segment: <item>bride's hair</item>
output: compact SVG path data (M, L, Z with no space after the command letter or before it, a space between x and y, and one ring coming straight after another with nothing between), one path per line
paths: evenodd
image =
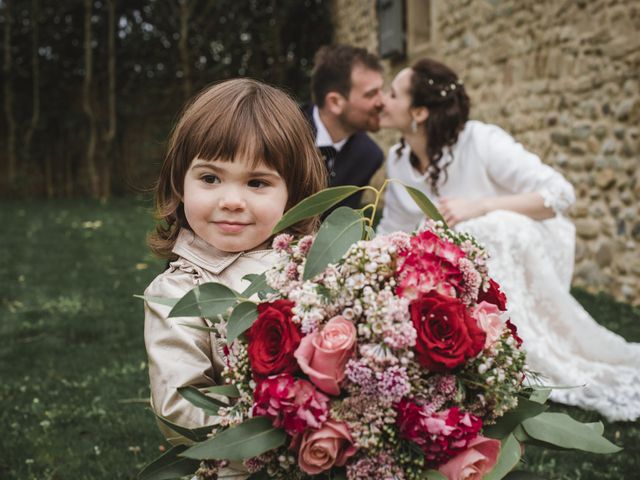
M446 164L441 164L444 150L453 146L469 117L470 101L462 82L454 72L444 64L428 58L424 58L416 62L411 68L413 72L411 79L410 92L413 107L424 107L428 109L429 115L424 125L427 136L427 153L429 161L428 174L429 182L434 192L438 195L438 184L443 171L445 183L447 178L446 169L453 160L453 155ZM419 165L418 159L412 151L410 161L415 168ZM398 153L405 147L403 140Z

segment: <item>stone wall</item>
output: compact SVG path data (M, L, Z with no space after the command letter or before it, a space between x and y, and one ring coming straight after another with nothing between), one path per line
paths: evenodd
M472 101L472 117L502 126L547 163L561 171L575 187L578 200L570 213L578 231L574 284L595 291L605 291L624 301L640 305L640 4L634 0L519 1L515 0L432 0L435 28L427 45L418 52L409 52L406 59L398 63L385 62L389 77L420 56L431 56L447 63L463 77ZM334 22L336 26L336 41L356 44L377 52L377 21L374 0L334 0ZM384 133L376 139L386 147L395 141L392 134Z

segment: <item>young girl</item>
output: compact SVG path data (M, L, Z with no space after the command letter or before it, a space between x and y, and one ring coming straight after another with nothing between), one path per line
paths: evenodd
M270 249L271 231L287 209L323 188L326 175L307 122L295 102L280 90L250 79L234 79L217 84L205 90L186 107L171 136L168 150L156 188L157 213L162 222L148 241L154 252L170 261L168 269L154 279L144 293L149 296L179 298L197 285L208 282L220 282L240 292L249 284L242 278L249 273L260 274L276 259ZM187 385L210 386L218 383L223 364L221 348L213 334L179 325L183 323L210 325L205 319L183 318L168 318L170 308L156 303L145 303L145 340L149 363L152 408L159 415L178 425L191 428L212 424L214 420L180 396L176 388ZM316 226L317 218L299 222L288 230L293 234L310 234ZM161 424L164 435L173 443L182 441L178 435Z

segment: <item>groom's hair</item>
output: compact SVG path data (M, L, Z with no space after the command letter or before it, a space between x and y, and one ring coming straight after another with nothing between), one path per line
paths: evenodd
M351 73L354 66L359 65L371 70L382 72L383 68L378 56L369 52L365 49L343 44L335 44L321 47L316 53L314 59L314 66L311 79L311 89L314 103L320 108L324 107L325 97L330 92L337 92L347 98L351 89Z

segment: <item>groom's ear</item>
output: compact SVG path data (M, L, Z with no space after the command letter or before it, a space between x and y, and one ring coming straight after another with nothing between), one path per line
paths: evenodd
M345 105L347 101L344 96L337 92L328 92L325 98L325 106L332 114L337 115L342 114Z

